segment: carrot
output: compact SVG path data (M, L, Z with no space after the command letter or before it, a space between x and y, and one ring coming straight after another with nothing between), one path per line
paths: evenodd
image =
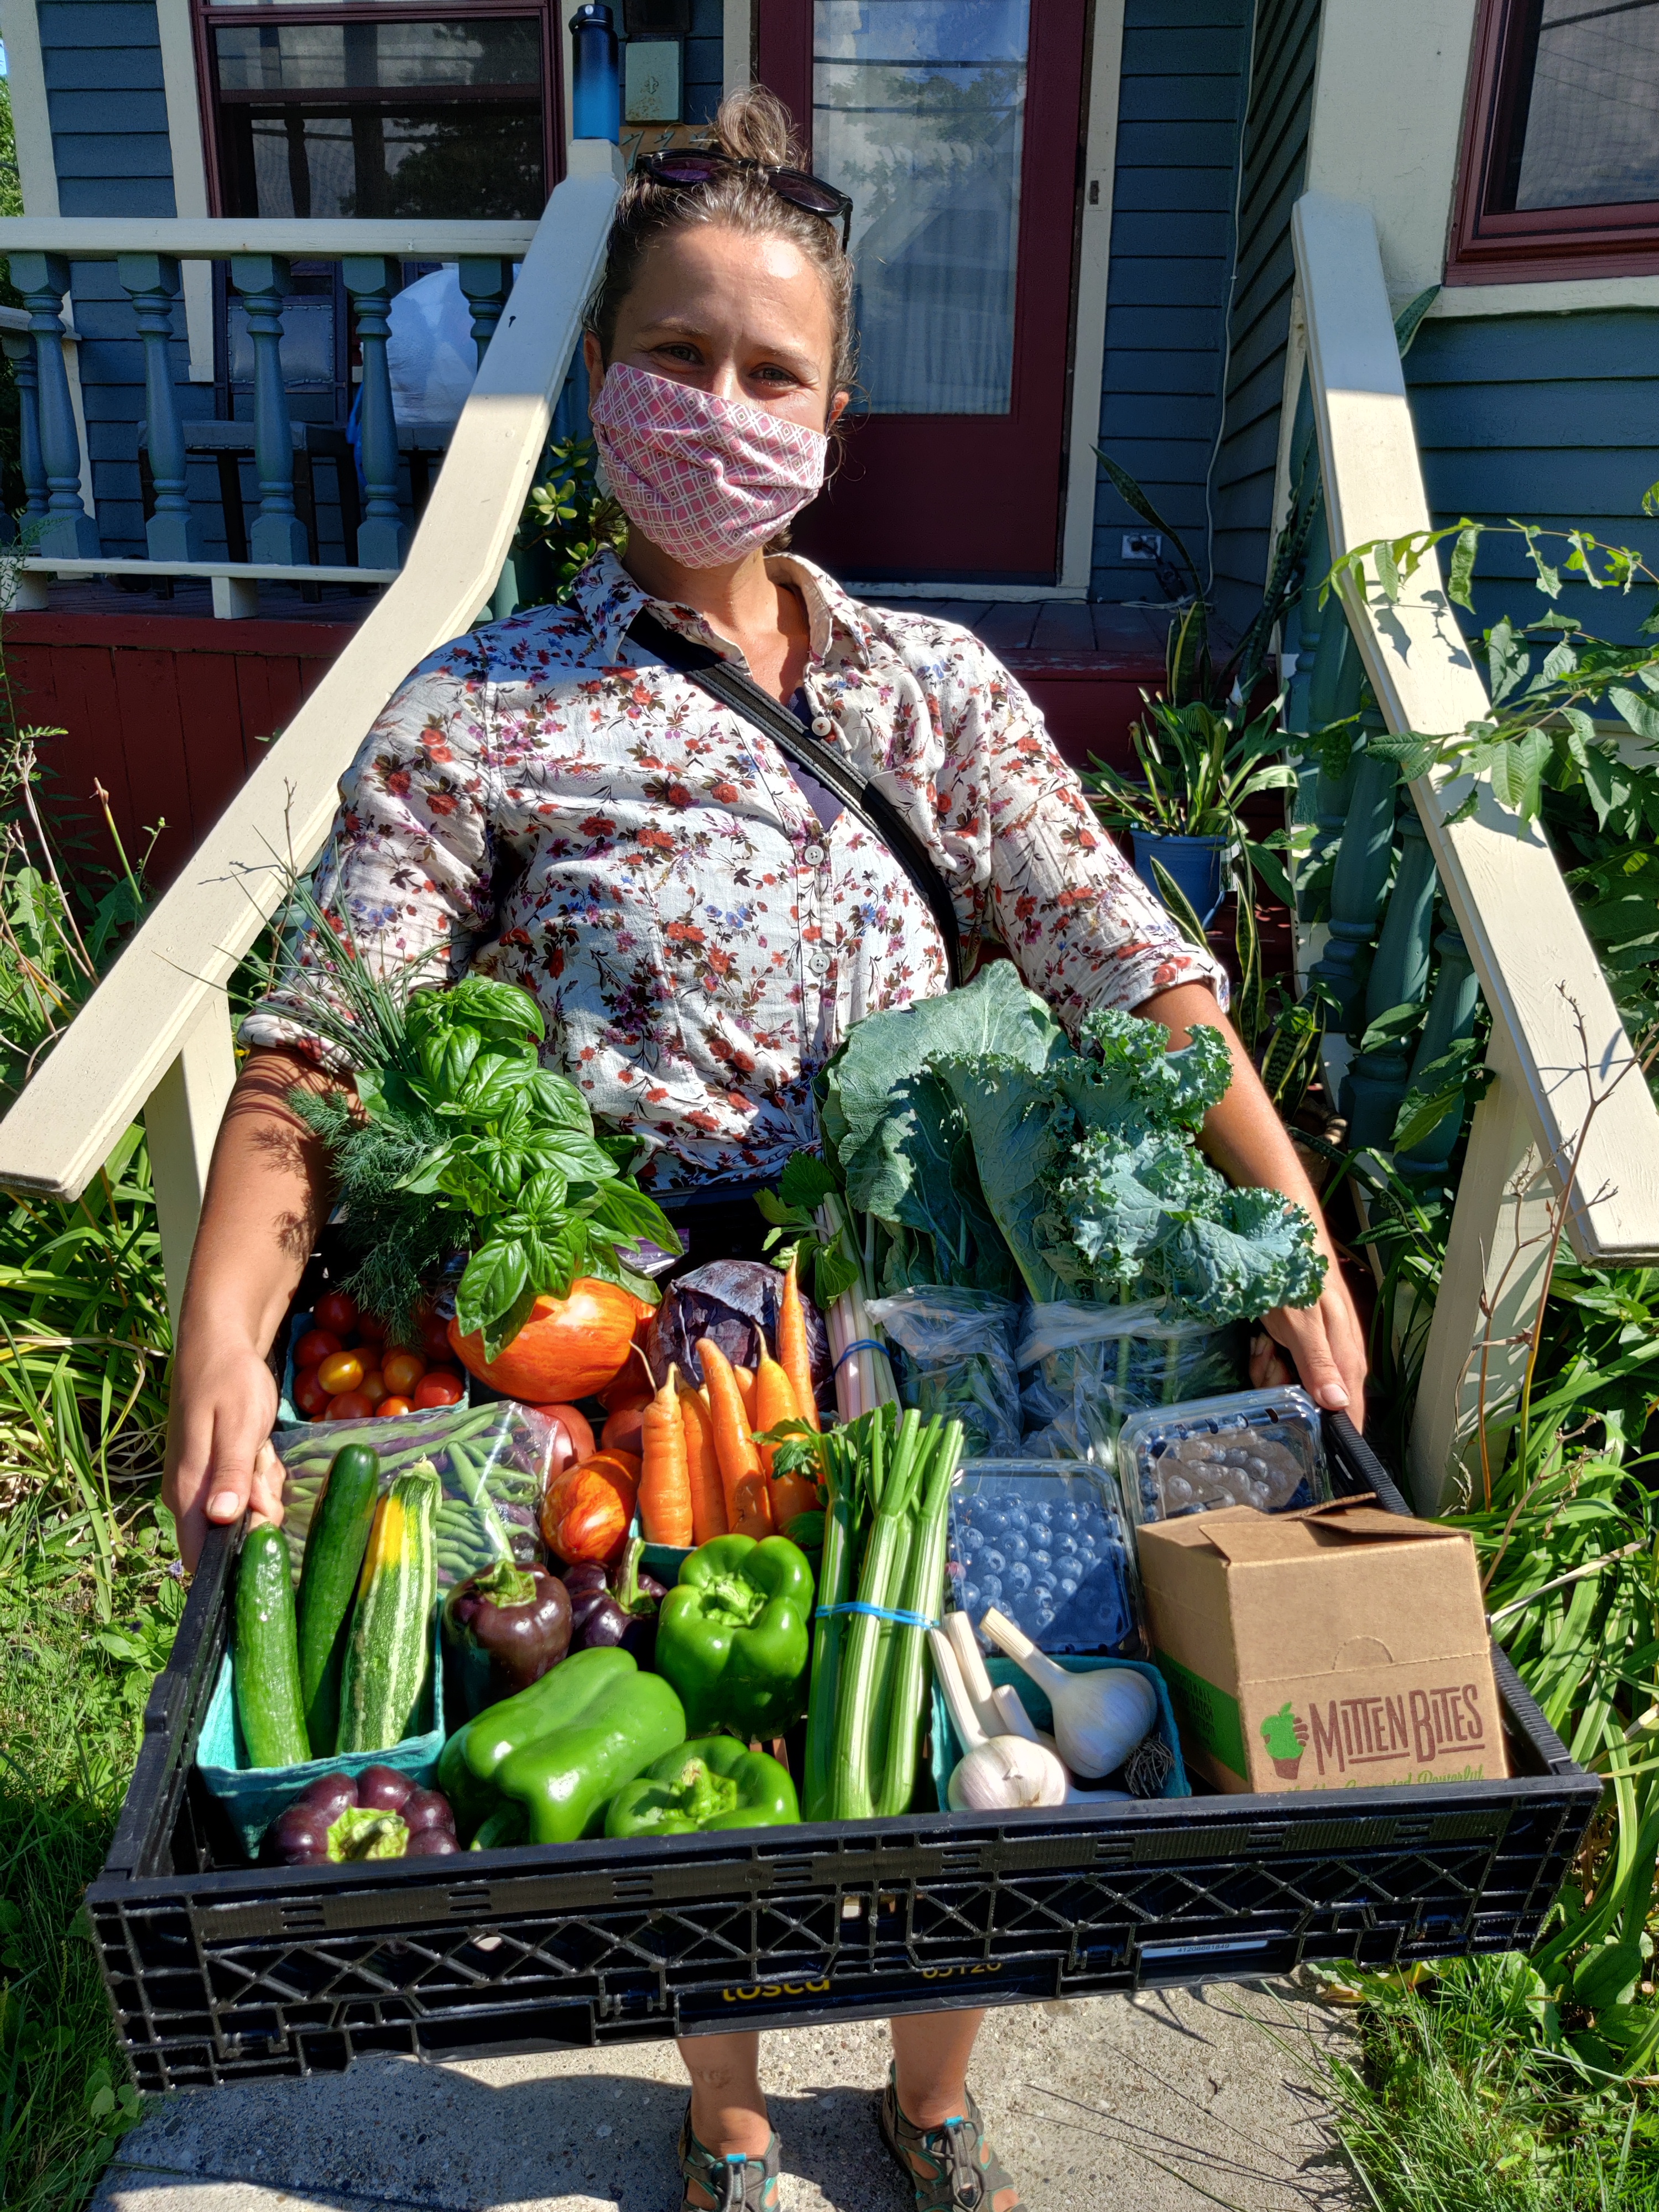
M757 1429L764 1431L801 1418L795 1393L789 1377L780 1364L763 1353L757 1374ZM780 1528L798 1513L818 1509L820 1503L817 1485L809 1476L798 1474L776 1474L774 1471L775 1448L763 1443L758 1445L763 1468L771 1479L770 1500L775 1522Z
M717 1344L705 1338L698 1342L697 1350L708 1391L713 1437L724 1491L729 1532L759 1538L773 1533L765 1480L735 1371Z
M678 1392L685 1445L693 1524L693 1540L698 1546L728 1532L725 1494L714 1446L712 1418L706 1390L695 1390L687 1384Z
M796 1257L792 1255L785 1276L776 1328L777 1358L793 1385L800 1416L817 1432L820 1427L811 1376L810 1351L804 1308L799 1286Z
M667 1382L645 1410L641 1425L642 1465L638 1498L641 1528L647 1541L678 1547L690 1547L693 1540L693 1516L684 1429L678 1397L678 1370L672 1369Z
M746 1424L751 1431L759 1425L756 1418L756 1370L738 1365L731 1368L742 1401Z

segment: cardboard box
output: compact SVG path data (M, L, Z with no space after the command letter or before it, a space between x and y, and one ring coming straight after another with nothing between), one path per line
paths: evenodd
M1296 1514L1267 1516L1243 1506L1143 1526L1139 1532L1139 1564L1153 1655L1171 1691L1188 1765L1224 1791L1285 1792L1503 1778L1508 1768L1473 1542L1465 1532L1389 1513L1365 1501L1343 1501Z

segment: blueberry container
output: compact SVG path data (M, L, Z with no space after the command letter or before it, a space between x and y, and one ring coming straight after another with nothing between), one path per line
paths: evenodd
M1285 1387L1231 1394L1142 1412L1125 1422L1117 1442L1120 1487L1136 1525L1240 1504L1268 1512L1299 1510L1326 1501L1331 1497L1318 1407L1301 1388Z
M1049 1654L1096 1654L1132 1657L1144 1656L1141 1608L1128 1529L1111 1471L1087 1462L1044 1462L1016 1459L965 1462L952 1487L947 1565L957 1605L976 1621L994 1605Z

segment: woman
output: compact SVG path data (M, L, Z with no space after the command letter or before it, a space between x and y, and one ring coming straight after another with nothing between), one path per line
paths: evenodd
M1128 1006L1165 1024L1177 1045L1194 1021L1222 1026L1235 1050L1235 1082L1204 1131L1209 1153L1235 1181L1271 1186L1318 1213L1291 1147L1223 1016L1221 970L1182 939L1103 835L1020 690L971 635L927 617L860 606L811 564L764 550L817 489L852 380L851 270L835 224L840 197L790 171L787 116L757 89L727 100L717 123L720 156L666 177L636 173L623 194L584 341L596 434L630 528L626 554L599 553L576 578L572 607L532 611L451 643L414 673L382 714L350 771L319 895L389 967L444 946L451 979L471 969L520 982L547 1012L550 1056L584 1086L597 1115L635 1130L653 1149L646 1181L666 1200L768 1181L813 1135L810 1078L860 1015L945 988L944 940L927 902L885 846L754 728L629 639L642 613L730 658L880 781L948 877L966 955L994 936L1073 1031L1093 1006ZM266 1441L276 1408L266 1356L329 1204L319 1148L283 1103L293 1085L347 1081L279 985L243 1025L250 1051L219 1137L180 1322L167 1494L190 1563L209 1523L280 1515L280 1472ZM987 2145L964 2078L980 2013L895 2020L895 2071L882 2106L883 2131L927 2208L976 2204L1016 2212L1018 2192ZM682 2044L693 2090L680 2147L687 2206L775 2206L778 2155L757 2076L758 2037L726 2034ZM1279 1346L1323 1406L1361 1406L1361 1335L1333 1258L1319 1305L1268 1316L1252 1361L1257 1382L1289 1378ZM759 1231L748 1202L686 1212L694 1256Z

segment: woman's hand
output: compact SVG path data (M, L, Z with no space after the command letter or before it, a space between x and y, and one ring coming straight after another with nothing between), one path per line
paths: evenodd
M281 1523L283 1469L269 1442L279 1398L267 1357L327 1210L329 1185L324 1147L287 1105L289 1091L301 1084L318 1088L330 1081L297 1054L273 1048L251 1051L239 1075L216 1140L179 1319L173 1370L163 1500L174 1516L183 1563L193 1571L210 1525L234 1523L246 1508L258 1518Z
M1160 1021L1170 1032L1172 1049L1187 1044L1192 1027L1207 1025L1221 1031L1231 1053L1234 1072L1228 1092L1206 1116L1200 1139L1203 1149L1233 1184L1274 1189L1303 1207L1312 1219L1327 1266L1322 1296L1308 1309L1279 1308L1264 1317L1251 1351L1250 1379L1260 1389L1298 1380L1322 1410L1346 1410L1358 1429L1364 1424L1365 1339L1317 1202L1291 1139L1243 1047L1206 985L1185 983L1154 995L1133 1010L1139 1016Z
M1317 1304L1306 1309L1279 1308L1265 1316L1251 1346L1249 1373L1253 1387L1267 1388L1299 1381L1316 1403L1327 1410L1346 1410L1358 1429L1364 1424L1364 1382L1367 1368L1364 1338L1354 1305L1334 1259L1328 1252L1326 1284Z
M248 1508L255 1519L281 1524L283 1471L268 1439L276 1415L278 1389L266 1361L252 1344L198 1333L184 1333L173 1376L167 1453L161 1498L175 1519L180 1555L187 1569L194 1571L210 1525L234 1524Z

